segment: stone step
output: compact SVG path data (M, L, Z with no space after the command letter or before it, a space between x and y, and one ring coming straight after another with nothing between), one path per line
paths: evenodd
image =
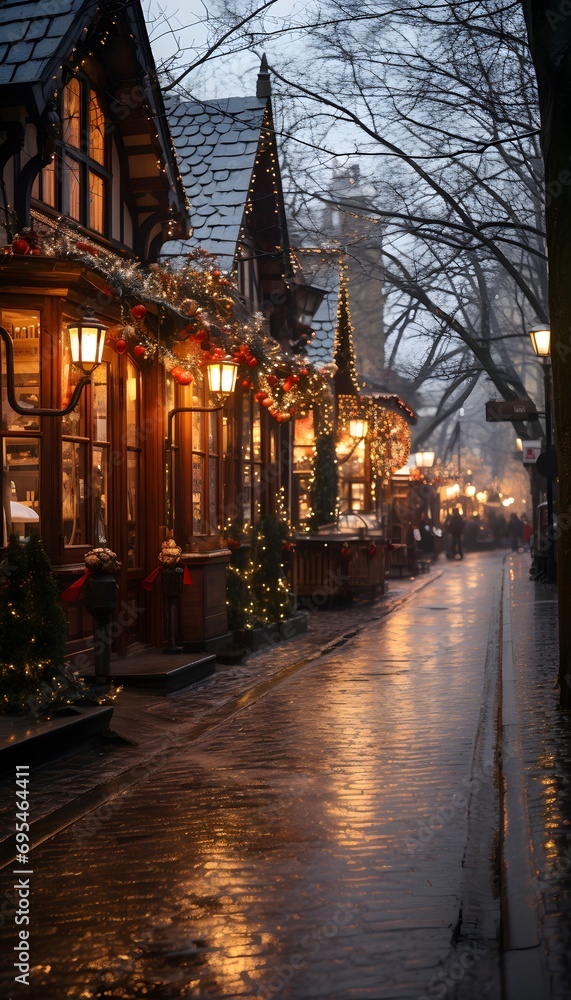
M186 688L215 672L216 658L214 654L193 654L185 653L169 655L161 650L150 649L142 651L130 656L113 660L110 666L110 676L117 683L126 687L139 688L152 691L157 694L166 695ZM94 668L90 667L81 674L88 684L94 679Z
M113 706L99 706L80 708L71 705L60 713L56 713L49 719L36 721L28 717L5 717L0 720L0 773L4 774L14 768L16 764L32 764L42 763L53 757L76 749L85 742L101 736L107 731L113 712Z

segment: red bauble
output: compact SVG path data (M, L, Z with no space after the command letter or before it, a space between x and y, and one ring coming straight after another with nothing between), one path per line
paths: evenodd
M283 383L283 389L285 392L289 392L292 388L293 384L290 377L288 377Z
M242 386L246 389L250 389L250 382L246 379L245 378L242 382Z
M269 397L262 400L262 405L267 408L268 408L273 405L273 400Z
M145 306L141 304L137 304L131 308L131 315L136 319L141 319L145 316L147 311Z
M278 380L277 376L273 375L269 375L268 377L268 381L269 385L273 387L277 385L278 381Z
M39 256L41 253L40 249L34 248L30 250L30 254L35 256Z
M252 357L247 360L247 363L248 367L253 368L257 366L258 362L257 358L253 357Z
M260 402L268 397L268 393L262 390L260 390L255 393L254 397L257 402Z
M145 356L146 348L142 345L138 344L134 347L133 352L137 357L141 357L141 358Z
M98 250L90 244L80 241L75 244L76 248L93 256L98 256Z
M213 357L218 360L220 360L226 357L226 353L224 349L220 347L215 348L213 352Z
M122 338L120 338L115 341L115 349L117 354L122 355L127 349L127 342Z
M194 335L196 341L201 342L207 339L208 335L207 331L203 329L198 329Z
M13 241L12 246L12 250L14 254L19 255L27 255L30 251L30 247L28 242L22 238L18 238Z
M183 370L176 378L177 383L184 386L191 384L193 380L193 376L190 372Z
M221 271L218 269L216 269L212 271L212 276L216 278L219 278L221 275Z
M306 376L309 374L309 370L305 367L300 370L301 375Z

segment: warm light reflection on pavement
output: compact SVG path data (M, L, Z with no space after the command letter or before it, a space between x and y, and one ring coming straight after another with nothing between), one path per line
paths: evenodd
M36 850L33 915L34 999L105 998L278 997L282 1000L423 997L432 977L459 955L450 942L459 918L467 826L465 796L481 702L492 589L501 571L500 555L475 556L447 567L443 577L398 611L269 693L194 746L176 753L167 764L115 802L99 831L79 842L69 830ZM0 932L7 943L14 928L7 925Z

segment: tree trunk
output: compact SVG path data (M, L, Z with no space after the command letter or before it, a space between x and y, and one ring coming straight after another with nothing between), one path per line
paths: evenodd
M549 271L549 297L554 393L554 410L559 472L558 590L559 607L560 663L559 675L562 707L571 708L571 396L571 220L571 62L571 25L568 10L563 11L564 4L552 4L552 0L523 0L529 42L537 76L540 102L542 146L545 166L546 194L546 225Z

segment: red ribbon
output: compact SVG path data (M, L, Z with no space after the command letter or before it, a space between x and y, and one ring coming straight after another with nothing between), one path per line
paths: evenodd
M73 602L79 599L81 589L85 583L87 578L90 574L90 570L86 567L83 572L83 575L66 589L61 595L61 599L67 602Z
M150 573L142 583L142 587L148 591L151 591L157 578L164 568L161 564ZM192 581L190 572L188 566L184 564L183 579L183 585L191 585Z

